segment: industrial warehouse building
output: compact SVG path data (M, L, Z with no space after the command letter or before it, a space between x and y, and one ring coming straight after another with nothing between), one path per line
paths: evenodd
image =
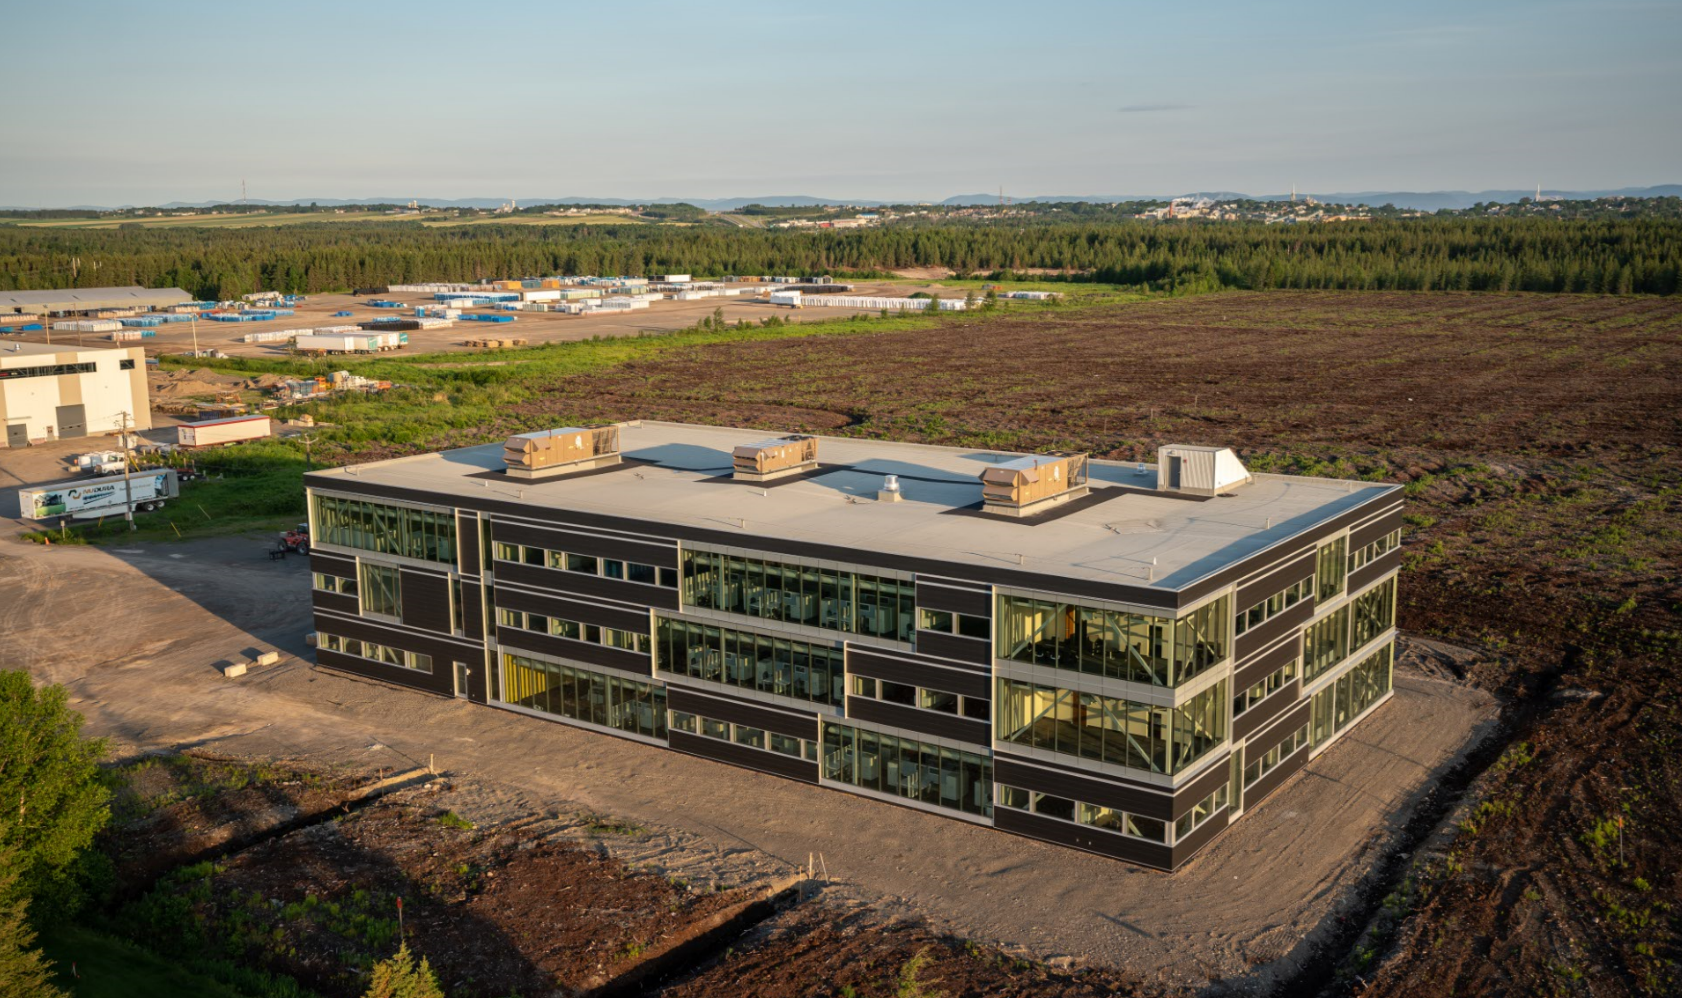
M128 428L143 430L151 427L144 354L141 348L98 348L0 342L0 425L4 426L0 447L18 447L64 438L117 433L123 428L123 413L127 414Z
M1401 497L1396 486L1249 473L1229 449L1166 446L1155 467L1090 460L1079 454L1026 455L809 436L762 442L754 431L647 422L521 435L504 445L470 448L308 474L317 658L322 666L479 702L1162 869L1178 867L1391 696Z
M0 320L25 316L34 317L85 315L108 311L151 311L190 302L194 297L180 288L149 289L135 286L63 289L38 291L0 291Z

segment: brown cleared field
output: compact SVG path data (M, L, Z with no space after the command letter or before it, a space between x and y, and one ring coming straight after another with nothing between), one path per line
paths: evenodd
M1400 614L1403 629L1471 645L1480 653L1458 671L1505 701L1507 753L1467 772L1472 789L1454 802L1452 834L1410 856L1392 856L1392 880L1370 900L1374 936L1351 924L1341 973L1381 982L1370 993L1424 995L1588 989L1597 994L1674 994L1682 951L1674 915L1682 901L1673 843L1682 840L1682 772L1672 748L1681 732L1676 667L1682 654L1682 301L1563 295L1231 293L1032 317L954 320L935 330L703 347L556 384L542 407L558 419L647 417L758 425L1025 450L1069 447L1132 460L1169 441L1235 445L1254 469L1360 476L1406 482L1410 503Z

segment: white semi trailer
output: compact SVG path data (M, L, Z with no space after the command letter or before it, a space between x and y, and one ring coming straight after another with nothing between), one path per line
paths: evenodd
M149 511L162 507L167 500L179 497L178 473L172 469L153 469L133 474L127 484L119 477L106 477L18 489L21 517L38 520L62 516L77 518L92 518L124 513L131 492L135 510Z

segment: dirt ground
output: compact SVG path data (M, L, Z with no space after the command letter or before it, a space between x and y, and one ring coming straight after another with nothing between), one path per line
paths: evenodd
M0 604L0 664L68 685L95 733L110 736L121 753L184 745L221 754L295 759L351 768L426 764L472 774L487 787L457 810L480 825L548 809L614 816L650 830L614 845L616 857L694 882L741 884L790 874L821 853L837 892L883 911L926 917L933 928L1039 957L1122 967L1137 977L1188 982L1247 973L1260 964L1307 952L1300 943L1348 903L1377 846L1405 819L1408 803L1492 724L1493 704L1486 694L1404 670L1395 700L1174 877L917 812L717 764L561 725L368 683L313 668L301 657L310 620L308 565L300 559L268 562L260 538L109 549L0 544L0 589L16 596ZM94 644L64 641L63 620L114 616L123 621L121 636ZM269 647L285 653L282 662L237 680L222 679L215 665Z
M808 322L873 313L867 310L832 307L792 309L751 299L758 290L731 298L710 298L691 301L662 300L651 303L649 308L605 315L518 312L513 323L459 321L451 328L408 331L410 345L403 353L468 351L464 341L471 338L525 338L531 344L578 341L599 337L633 336L688 328L721 308L728 324L743 320L753 323L774 315L787 321ZM243 343L242 338L248 333L350 324L391 316L413 318L413 309L370 308L370 297L408 302L412 306L434 303L430 294L397 293L362 297L345 294L313 294L295 309L295 315L259 322L223 322L171 323L153 330L156 336L123 345L141 345L149 356L190 351L196 342L199 349L218 349L231 356L278 357L286 355L285 343ZM854 294L900 297L931 289L945 297L963 297L963 293L938 284L853 282ZM52 343L76 342L89 346L113 346L107 334L58 333L49 334ZM25 342L49 342L48 331L9 337ZM334 313L349 310L352 316L335 318Z

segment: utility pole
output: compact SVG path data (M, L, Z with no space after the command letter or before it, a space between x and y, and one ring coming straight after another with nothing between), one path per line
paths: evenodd
M315 439L313 434L306 433L298 436L303 446L305 459L305 466L304 471L307 473L311 468L311 446Z
M125 410L118 413L119 436L124 452L125 517L131 532L137 529L133 516L133 502L131 477L132 463L129 429L130 413Z
M198 354L198 343L196 335L196 324L197 312L192 312L190 322L192 332L193 348L193 353L196 358Z

